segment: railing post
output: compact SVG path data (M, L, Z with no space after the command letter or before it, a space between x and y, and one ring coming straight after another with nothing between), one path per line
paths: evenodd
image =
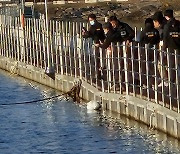
M154 53L154 71L155 83L154 87L155 95L155 102L158 103L158 77L157 76L158 72L157 68L158 66L157 55L157 51L156 46L153 47Z
M99 49L100 55L100 63L101 71L103 71L103 53L102 48ZM102 78L101 80L102 92L105 92L104 87L104 80Z
M82 59L81 55L82 43L82 37L81 39L79 34L77 34L77 52L79 64L79 70L80 74L79 75L81 80L82 78L82 62L81 57Z
M124 61L124 65L125 75L125 79L126 91L126 95L130 94L129 93L128 84L129 84L128 73L128 61L127 52L127 48L125 42L123 42L123 49Z
M172 81L172 77L171 79L172 72L172 68L169 67L173 66L169 64L173 62L171 62L172 58L171 57L173 56L171 52L170 54L168 47L167 49L167 57L168 71L168 78L169 92L169 101L170 105L169 103L170 107L170 110L172 110L172 90L171 92L172 87L171 89L172 83L171 84Z
M179 83L180 81L179 82L180 70L180 61L179 63L180 56L179 58L180 55L178 55L178 51L176 49L175 52L175 63L176 77L176 84L177 98L176 97L177 101L177 109L178 107L177 112L180 113L180 103L179 105L180 101L180 89L179 91L180 87Z

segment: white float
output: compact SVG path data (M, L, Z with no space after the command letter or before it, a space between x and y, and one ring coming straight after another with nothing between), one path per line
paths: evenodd
M99 110L101 107L101 103L97 101L91 100L93 101L88 102L87 105L87 110Z

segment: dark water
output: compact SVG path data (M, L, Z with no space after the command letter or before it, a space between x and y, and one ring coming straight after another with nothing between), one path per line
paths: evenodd
M85 105L79 105L72 102L62 101L57 99L49 102L19 105L0 106L0 154L44 153L73 154L88 153L96 154L113 153L128 154L135 153L139 154L143 153L147 154L160 153L180 153L180 149L178 141L163 134L150 130L145 126L116 115L107 112L103 113L93 112L87 111ZM58 92L43 86L35 84L21 78L11 77L2 71L0 71L0 104L12 104L16 102L23 102L23 101L39 99L52 96L59 93Z

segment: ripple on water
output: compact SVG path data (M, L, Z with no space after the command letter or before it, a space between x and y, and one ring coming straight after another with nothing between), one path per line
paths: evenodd
M119 153L123 154L140 153L144 153L148 154L155 153L180 153L179 144L177 141L167 137L164 137L162 133L152 132L144 126L140 126L136 122L128 120L122 117L118 119L113 117L112 115L107 112L104 113L92 112L87 111L85 106L76 104L71 101L61 101L56 99L53 101L46 101L42 103L23 105L16 105L1 107L0 115L1 119L0 128L0 151L4 154L8 154L13 152L13 154L26 153L54 153L67 154L71 153L75 154L86 153L91 154L98 153ZM20 78L12 78L8 76L0 71L0 99L0 104L5 103L11 103L37 99L45 98L55 95L56 91L41 85L33 85L34 83L29 84L29 80L25 81Z

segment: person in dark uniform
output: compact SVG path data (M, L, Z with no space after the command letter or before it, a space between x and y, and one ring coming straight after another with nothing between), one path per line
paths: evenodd
M180 50L180 21L179 21L175 19L173 14L173 10L166 10L164 13L164 15L167 21L167 23L164 27L163 34L163 38L164 44L163 49L169 48L170 49L175 49Z
M144 46L146 43L148 46L148 48L152 48L154 45L158 45L158 44L160 41L160 37L159 32L158 30L154 28L154 24L152 19L151 18L147 18L145 21L145 27L143 31L141 32L140 37L140 42L141 46Z
M88 31L84 28L82 30L82 36L85 38L93 38L91 39L95 42L93 43L99 43L100 41L103 42L105 38L104 32L102 26L103 25L96 20L96 16L94 14L90 14L88 17L88 20L90 24L90 27Z
M132 67L132 63L131 59L132 55L131 52L131 48L129 47L130 43L131 42L132 42L135 35L135 31L126 23L119 21L116 16L112 16L109 18L109 22L112 24L114 31L115 29L115 32L120 34L122 38L122 42L125 42L126 46L127 59L125 60L127 60L128 77L130 83L132 83L132 72L131 74ZM124 57L123 48L124 47L122 47L120 55L121 55L121 59L122 58ZM137 57L137 52L135 52L134 55L134 57ZM122 67L124 67L123 65Z
M88 17L88 19L90 26L89 30L86 30L84 27L82 30L82 37L85 38L92 38L92 39L95 44L99 44L100 42L104 42L105 37L104 32L102 26L102 24L97 21L96 16L95 14L90 14ZM95 54L94 52L96 66L95 71L97 74L97 78L101 79L100 64L100 57L99 48L97 47L95 47Z
M153 53L158 51L153 49L152 49L155 45L157 49L157 47L160 41L160 36L158 30L154 28L154 24L152 19L151 18L147 18L145 21L145 27L143 31L141 32L140 37L140 44L143 48L146 44L147 49L144 50L141 55L143 61L141 62L145 64L142 65L142 70L143 74L147 74L147 72L150 76L148 77L150 82L149 85L153 85L154 83L155 82L153 77L151 76L154 75L154 65L153 63L154 59L154 55L157 55L157 53ZM144 66L147 66L144 62L146 59L146 54L147 54L148 68ZM144 84L146 83L145 79L147 78L143 77L142 82ZM148 52L145 52L146 51Z
M176 20L174 17L174 15L173 10L169 9L164 12L164 15L167 21L167 23L164 27L163 34L163 49L165 52L167 48L168 50L167 57L167 62L169 62L170 70L170 79L174 84L176 77L176 73L174 69L175 69L176 65L180 65L180 64L175 64L176 60L174 59L178 58L178 61L180 61L180 57L179 59L180 53L180 21ZM177 55L174 54L177 53ZM176 50L177 52L174 51Z
M164 66L168 65L167 64L167 58L166 58L161 50L163 45L163 32L164 26L167 22L167 21L163 15L162 11L157 11L157 13L156 11L152 17L154 25L154 29L155 27L159 32L160 38L159 49L160 49L158 53L158 74L157 74L161 79L166 78L167 80L167 72ZM161 82L159 85L160 86L162 86Z
M110 22L107 22L103 24L103 28L105 36L105 38L104 42L100 43L101 44L97 44L95 45L104 49L108 49L106 48L110 47L111 43L115 43L116 44L118 42L122 42L122 38L120 34L121 33L116 33L116 32L113 28Z
M152 17L154 25L154 28L158 30L159 31L160 39L161 40L163 40L163 32L164 26L167 22L167 21L163 15L162 11L157 11L157 13L156 11Z
M105 34L105 38L104 42L100 44L97 44L95 45L103 49L103 51L107 51L103 53L103 56L108 55L106 56L111 57L111 61L110 58L106 59L107 60L106 62L109 60L109 62L107 63L103 62L107 65L107 64L111 64L109 65L110 69L109 71L112 73L111 76L112 80L116 80L112 83L116 83L110 88L112 89L116 88L114 89L118 90L120 86L119 85L119 79L122 78L123 74L120 78L119 73L119 71L122 71L122 66L121 64L121 70L119 70L120 68L118 68L118 63L120 63L123 61L120 59L118 59L118 52L116 47L117 46L111 46L112 42L115 45L118 43L116 42L122 42L122 38L119 32L118 34L113 28L110 22L107 22L103 24L103 29ZM106 71L107 72L103 73L104 75L108 72ZM106 68L108 66L105 66L105 67ZM122 89L123 91L123 86ZM103 59L105 59L104 57ZM112 82L111 80L110 82ZM114 73L113 72L114 70ZM114 75L114 78L113 76Z
M112 26L115 31L115 32L120 33L121 37L122 37L122 41L126 41L127 45L130 41L131 43L133 39L135 35L135 34L134 30L126 23L122 22L119 21L116 16L112 16L109 18L109 22L113 25Z

